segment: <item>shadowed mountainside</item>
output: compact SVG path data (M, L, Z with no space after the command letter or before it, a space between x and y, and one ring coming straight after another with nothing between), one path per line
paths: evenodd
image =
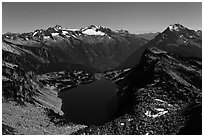
M201 89L202 85L201 59L192 58L186 57L176 56L154 47L151 48L146 50L143 55L139 64L126 72L106 72L105 76L109 79L113 80L120 88L118 96L126 97L126 99L122 104L118 110L115 120L108 122L104 125L100 126L90 126L80 130L73 134L136 134L140 135L149 134L167 135L184 134L202 134L202 119L201 115L202 97ZM108 73L113 75L109 77Z

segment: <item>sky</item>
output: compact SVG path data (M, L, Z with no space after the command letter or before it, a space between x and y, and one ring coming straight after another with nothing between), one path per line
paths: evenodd
M87 2L86 3L80 2L76 3L66 2L67 3L59 2L38 2L34 3L28 2L16 2L18 3L10 2L2 2L2 33L11 32L16 32L18 33L34 31L36 29L45 29L49 27L52 27L58 24L66 28L80 28L85 27L91 25L100 25L109 28L113 30L117 30L122 29L127 30L131 33L159 32L163 31L170 24L178 23L182 24L182 25L191 29L202 29L202 2L182 2L178 3L178 2L169 3L165 2L151 2L142 3L136 2L126 2L128 3L121 2L117 3L111 2L97 2L93 3Z

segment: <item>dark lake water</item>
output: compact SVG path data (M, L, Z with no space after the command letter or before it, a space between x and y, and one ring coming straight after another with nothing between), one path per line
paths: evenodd
M64 113L65 118L70 121L82 124L94 125L98 125L102 124L107 121L111 120L111 119L114 115L118 106L117 89L116 85L112 82L108 80L102 79L101 79L89 84L84 85L80 85L75 88L71 89L68 90L63 92L59 95L62 100L62 104L61 109Z

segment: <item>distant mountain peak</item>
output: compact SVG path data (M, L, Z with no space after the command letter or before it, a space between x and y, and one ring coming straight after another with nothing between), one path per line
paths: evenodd
M128 30L120 29L121 30L116 30L116 32L121 33L129 33Z
M93 24L88 26L87 26L83 28L80 29L83 31L84 31L88 29L95 29L104 28L102 26L94 25Z
M63 27L62 26L57 24L57 25L54 26L54 29L57 30L61 30Z
M101 26L95 25L92 25L88 26L84 28L81 29L82 33L86 35L99 35L103 36L107 34L106 33L105 31L107 28Z
M88 28L101 28L103 26L95 25L92 25L88 26Z
M172 24L168 26L168 29L171 31L179 31L187 28L182 25L178 23L175 24Z

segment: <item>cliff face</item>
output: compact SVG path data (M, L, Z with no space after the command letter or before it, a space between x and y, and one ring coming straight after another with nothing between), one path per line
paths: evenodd
M32 73L25 73L23 68L22 68L17 65L3 61L2 66L2 94L3 100L13 100L19 103L19 104L23 104L26 102L34 103L34 99L33 98L36 94L38 92L37 87L37 83L40 85L41 84L34 80L33 81Z

